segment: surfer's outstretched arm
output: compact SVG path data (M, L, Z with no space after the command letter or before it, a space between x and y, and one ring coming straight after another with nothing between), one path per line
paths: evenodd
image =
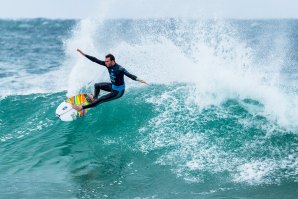
M143 80L138 78L137 76L135 80L136 81L149 85L146 81Z
M106 66L104 61L97 59L97 58L86 54L79 49L77 49L78 52L90 60L101 65Z
M121 68L124 72L125 75L130 78L136 81L138 81L145 84L150 85L148 83L143 80L142 80L136 76L128 72L125 68L121 67Z

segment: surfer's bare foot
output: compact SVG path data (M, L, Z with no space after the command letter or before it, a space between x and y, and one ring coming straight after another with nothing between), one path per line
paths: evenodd
M79 105L72 104L72 108L78 111L81 111L83 109L82 106L77 106Z
M87 94L91 101L94 102L94 99L92 94L90 93Z

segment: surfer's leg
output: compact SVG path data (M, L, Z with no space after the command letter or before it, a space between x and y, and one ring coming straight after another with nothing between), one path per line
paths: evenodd
M101 103L110 101L116 99L117 99L123 96L124 92L124 89L123 91L119 91L113 90L112 92L108 94L103 96L100 98L98 99L101 99ZM113 95L110 95L111 94Z
M92 94L90 93L87 94L87 95L91 101L92 102L94 102L94 98Z
M98 105L99 104L113 100L119 98L124 94L124 90L122 91L117 91L113 90L112 92L105 95L97 99L93 102L87 105L85 105L84 104L83 109L94 107Z
M96 83L94 86L94 100L98 98L100 91L101 90L107 91L110 92L112 91L112 84L110 83L105 82L101 83Z

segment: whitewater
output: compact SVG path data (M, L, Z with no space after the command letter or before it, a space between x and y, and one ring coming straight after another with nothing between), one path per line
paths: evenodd
M298 20L242 20L165 18L161 19L115 19L89 18L80 20L52 20L46 19L0 20L0 43L1 47L0 62L0 198L7 198L285 198L297 198L298 172L298 71L297 40ZM126 78L127 88L123 97L114 101L102 104L89 111L87 116L70 123L62 122L55 117L55 109L66 98L83 91L93 91L94 82L110 81L106 69L89 61L76 52L77 48L100 59L109 53L114 53L117 63L122 65L130 72L147 81L151 85L145 86Z

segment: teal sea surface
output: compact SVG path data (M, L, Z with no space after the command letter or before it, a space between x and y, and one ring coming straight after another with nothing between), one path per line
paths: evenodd
M72 20L29 19L19 20L0 20L0 198L170 198L237 198L241 199L256 198L284 198L293 199L298 198L298 20L186 20L174 19L144 19L132 20L124 19L104 20L94 19ZM80 92L93 92L93 83L110 80L106 69L86 59L77 52L77 48L100 59L109 53L114 53L117 62L130 72L147 81L150 85L144 85L127 78L125 95L117 100L102 104L90 110L87 116L72 122L61 122L55 115L56 108L63 100Z

